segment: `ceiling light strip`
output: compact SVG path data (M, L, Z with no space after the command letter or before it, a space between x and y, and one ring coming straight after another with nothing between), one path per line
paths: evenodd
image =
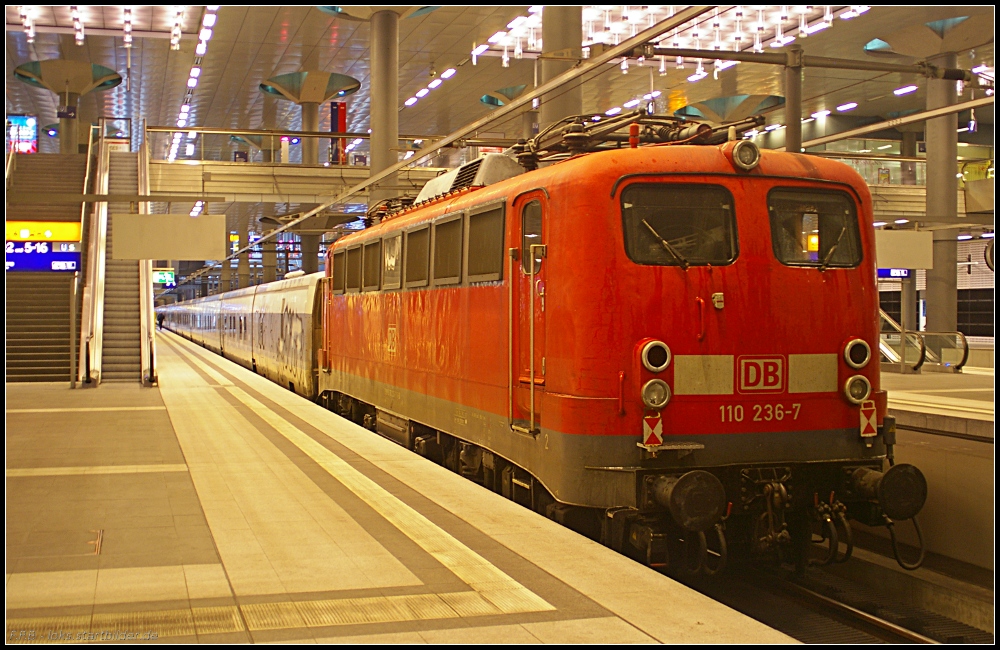
M33 16L34 10L32 6L19 6L19 13L27 43L30 44L34 43L35 31Z
M84 42L84 28L81 11L79 6L71 6L70 9L74 32L74 41L77 46L82 46Z
M176 124L178 128L186 128L193 118L191 110L194 90L198 85L202 72L203 58L207 53L208 41L213 37L213 29L218 19L217 12L220 6L207 6L206 11L202 18L201 28L198 35L199 41L195 49L195 59L189 73L185 95L177 117ZM167 157L168 162L174 162L181 150L182 132L174 132ZM194 154L195 146L194 142L188 142L184 148L184 155L189 157ZM192 141L197 137L197 133L193 131L188 131L188 140ZM175 25L177 34L181 32L179 23ZM174 48L172 39L172 49L179 49L179 37L178 48Z
M440 74L440 78L432 80L427 86L417 91L415 94L404 101L404 108L413 106L421 99L429 94L431 90L438 88L442 84L442 80L447 80L454 76L457 72L457 68L449 68Z

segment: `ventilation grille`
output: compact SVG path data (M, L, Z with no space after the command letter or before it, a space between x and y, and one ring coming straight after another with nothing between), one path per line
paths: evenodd
M468 187L472 185L482 163L485 158L479 158L461 167L449 191L454 191Z

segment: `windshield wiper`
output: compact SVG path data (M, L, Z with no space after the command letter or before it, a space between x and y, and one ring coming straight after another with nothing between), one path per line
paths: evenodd
M647 221L643 218L642 222L650 231L667 252L671 254L679 263L682 269L686 271L690 264L686 258L677 251L671 244L661 237Z
M842 228L842 229L835 243L829 250L823 260L822 264L818 267L821 272L827 268L831 259L843 237L846 232L846 223Z

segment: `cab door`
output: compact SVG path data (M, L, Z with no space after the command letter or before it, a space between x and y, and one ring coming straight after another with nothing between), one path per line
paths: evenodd
M513 308L512 321L514 344L512 352L513 427L520 432L535 434L540 429L542 394L545 389L545 321L546 265L547 203L544 193L540 190L527 193L517 199L514 206L515 233L519 248L511 264L512 298Z

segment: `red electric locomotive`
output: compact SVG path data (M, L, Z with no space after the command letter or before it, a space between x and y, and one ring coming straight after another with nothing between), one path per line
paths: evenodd
M895 435L879 376L875 257L870 192L861 177L846 165L808 155L763 151L735 134L753 124L719 128L637 113L613 121L587 117L567 120L506 155L489 155L430 182L413 205L398 205L361 232L342 238L330 248L324 285L323 343L318 355L318 396L328 407L511 498L649 563L715 572L733 547L749 554L792 548L801 562L811 537L819 533L827 545L821 561L843 560L850 553L850 518L874 525L915 517L926 496L926 484L918 469L902 464L881 472Z

